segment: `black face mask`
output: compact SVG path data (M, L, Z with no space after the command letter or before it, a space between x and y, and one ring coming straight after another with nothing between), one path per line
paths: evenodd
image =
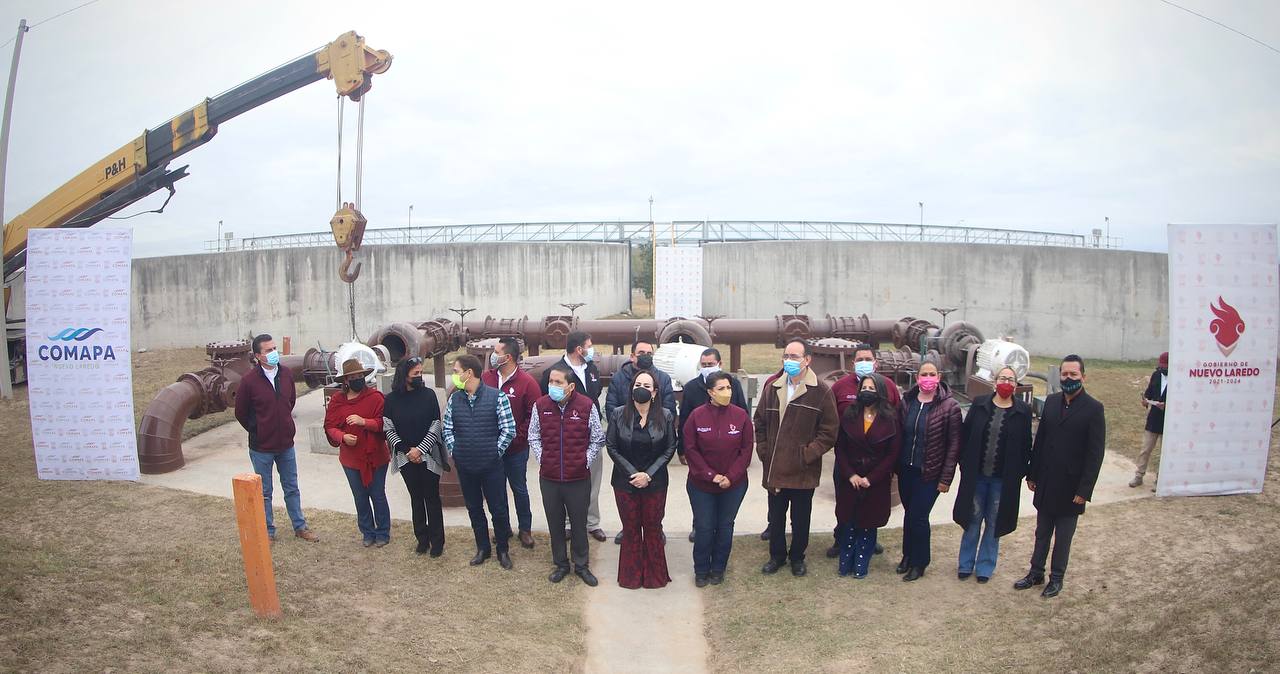
M1166 367L1158 367L1157 370L1160 374L1165 375L1169 374L1168 373L1168 368Z
M631 394L633 400L637 403L642 404L650 402L652 399L652 392L645 388L633 388Z
M418 376L410 379L409 384L411 389L421 389L425 387L425 383L423 377Z
M879 402L880 396L878 392L871 390L863 390L858 393L857 400L864 407L873 407Z
M653 366L653 355L649 354L642 354L637 356L636 363L637 368L641 370L650 370Z
M1082 388L1083 384L1081 380L1062 378L1060 380L1060 384L1063 391L1068 394L1072 394L1078 391Z
M366 387L366 381L362 378L348 381L347 386L350 390L357 393L363 391Z

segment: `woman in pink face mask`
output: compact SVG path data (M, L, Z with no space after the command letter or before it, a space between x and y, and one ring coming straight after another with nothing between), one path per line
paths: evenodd
M903 556L895 571L904 575L904 581L914 581L921 577L930 562L930 533L929 516L939 494L947 492L953 480L961 446L962 414L947 385L941 381L940 371L936 362L927 357L918 369L916 384L903 397L901 410L903 415L903 442L897 470L899 494L905 512L903 534Z

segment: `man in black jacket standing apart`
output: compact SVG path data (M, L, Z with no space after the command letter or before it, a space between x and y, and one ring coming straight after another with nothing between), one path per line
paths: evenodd
M1033 491L1037 517L1034 546L1029 573L1014 584L1015 590L1027 589L1045 582L1045 566L1052 538L1053 550L1048 583L1040 595L1045 598L1056 597L1061 590L1078 518L1091 498L1102 464L1105 447L1105 413L1103 404L1084 391L1085 367L1082 358L1073 354L1063 358L1060 369L1062 392L1047 396L1033 446L1030 473L1027 477L1027 487Z
M597 415L600 415L599 398L601 390L601 383L597 367L594 363L595 352L590 334L580 331L573 331L566 336L566 349L563 361L571 370L569 381L575 385L575 391L588 397L591 401ZM591 494L587 517L588 535L600 542L607 540L607 536L600 526L599 492L602 481L601 451L590 466L591 486ZM551 368L546 368L539 384L544 395L548 394L548 387Z

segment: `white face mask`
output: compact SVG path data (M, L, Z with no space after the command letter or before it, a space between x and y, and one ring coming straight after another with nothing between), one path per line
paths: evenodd
M711 375L722 370L719 366L711 366L709 367L703 367L699 369L700 374L704 380Z

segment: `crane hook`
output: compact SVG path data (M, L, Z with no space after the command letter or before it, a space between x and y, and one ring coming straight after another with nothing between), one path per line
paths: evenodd
M351 268L354 258L354 252L351 250L345 250L345 257L338 270L339 277L346 283L354 283L360 275L362 263L356 262L353 271Z

